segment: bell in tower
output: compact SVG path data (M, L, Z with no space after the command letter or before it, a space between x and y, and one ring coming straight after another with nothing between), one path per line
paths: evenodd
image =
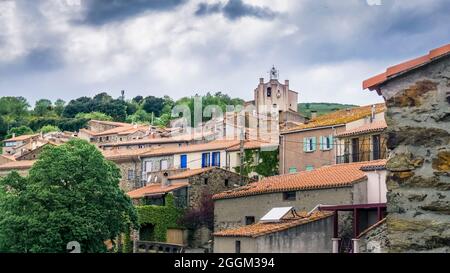
M274 65L270 71L270 78L271 80L276 79L278 79L278 75L279 73L277 69L276 71L276 67L275 69Z

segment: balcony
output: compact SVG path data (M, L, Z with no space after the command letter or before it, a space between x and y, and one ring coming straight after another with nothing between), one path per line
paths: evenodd
M377 150L373 151L368 151L357 153L350 153L342 155L337 156L336 159L336 164L347 163L359 162L376 160L381 159L386 159L387 157L387 151L385 150Z

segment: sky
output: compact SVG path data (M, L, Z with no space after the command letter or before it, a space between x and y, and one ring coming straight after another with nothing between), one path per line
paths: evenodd
M196 94L221 91L231 96L251 100L260 77L269 78L268 72L273 64L279 71L281 82L289 78L291 89L299 92L299 102L334 102L364 105L383 101L376 93L361 89L362 81L402 61L426 54L429 50L450 43L450 28L449 24L450 2L446 0L240 0L0 0L0 96L25 96L31 104L42 98L70 100L82 96L91 96L104 91L117 98L124 89L127 99L137 95L170 96L175 99Z

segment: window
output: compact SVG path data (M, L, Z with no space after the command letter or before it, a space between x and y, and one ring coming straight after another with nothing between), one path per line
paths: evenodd
M296 200L296 193L295 191L292 191L288 192L283 192L283 200L286 201L292 201Z
M133 180L135 177L135 171L131 169L129 170L128 171L128 180Z
M168 161L166 160L161 160L160 163L160 170L167 170L168 168Z
M373 135L372 147L373 151L373 160L377 160L380 159L381 150L380 143L380 135Z
M271 97L272 92L271 87L268 87L267 90L267 97Z
M211 166L210 165L210 153L203 153L202 156L202 168L207 167Z
M314 137L307 137L303 139L304 148L304 152L314 152L316 149L316 138Z
M331 135L327 136L321 136L320 139L320 149L323 150L331 150L333 147L333 136Z
M297 172L297 168L295 167L290 167L289 169L289 173L296 173Z
M235 240L235 253L240 253L241 251L241 241L237 240L236 242Z
M250 225L255 223L255 217L253 216L246 216L245 219L245 223L246 225Z
M315 168L311 165L307 165L306 167L306 171L311 171Z
M153 169L153 162L151 161L146 161L145 164L145 171L147 172L151 172Z
M227 188L229 185L229 179L225 179L224 184Z
M208 183L208 178L204 178L204 185L207 185Z
M181 155L180 158L180 168L183 169L187 168L187 155Z
M212 155L212 166L215 166L220 167L220 152L213 152Z
M359 139L357 138L353 138L352 141L352 162L359 162Z

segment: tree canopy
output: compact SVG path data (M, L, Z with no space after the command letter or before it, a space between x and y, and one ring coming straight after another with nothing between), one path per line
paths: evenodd
M26 177L22 177L15 171L0 181L0 252L66 252L67 242L76 241L80 243L82 252L106 252L104 241L114 238L131 227L137 227L137 214L129 198L119 187L120 171L112 162L105 160L101 153L92 145L82 140L72 140L65 144L57 147L46 147Z

